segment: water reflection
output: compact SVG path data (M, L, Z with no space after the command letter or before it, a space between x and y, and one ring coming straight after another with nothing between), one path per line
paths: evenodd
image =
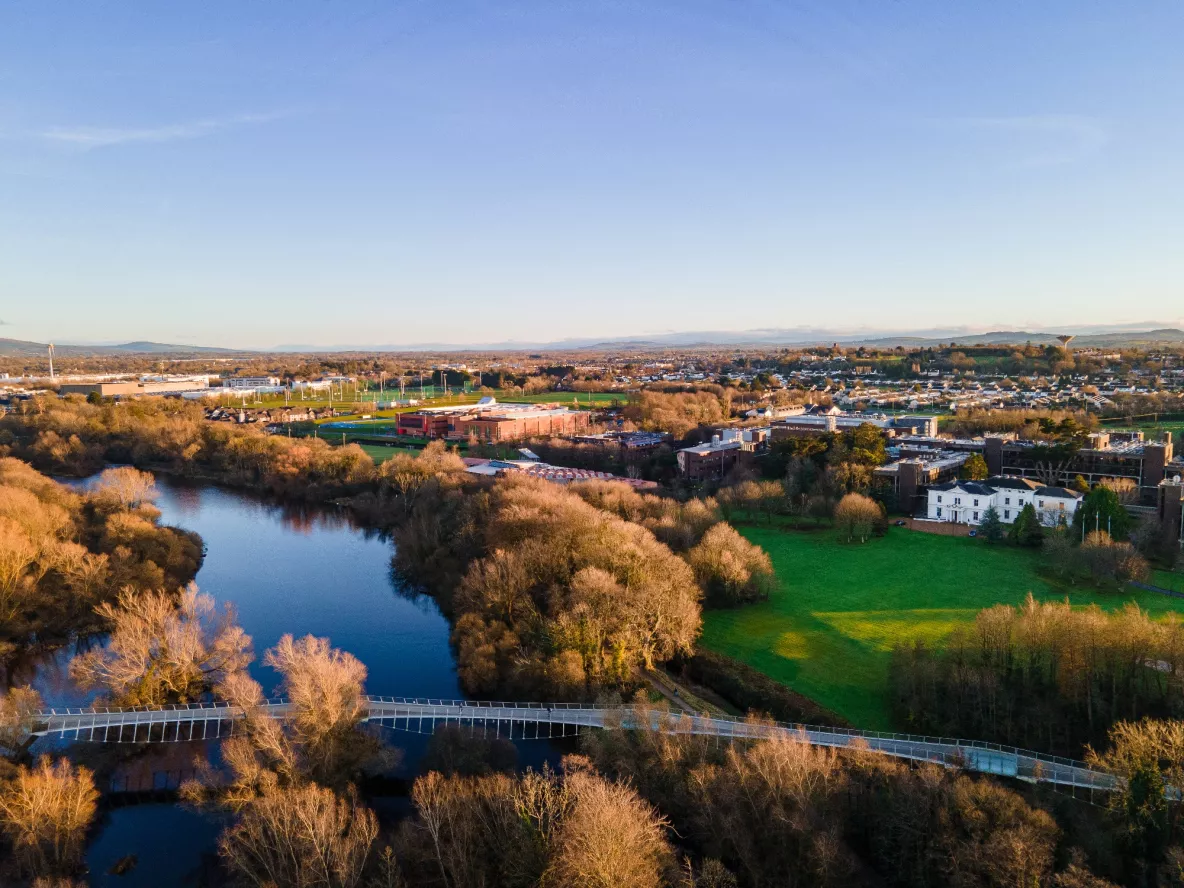
M237 492L158 477L160 520L201 534L207 554L196 579L202 591L236 607L239 622L252 637L257 658L249 670L270 694L279 677L261 663L262 653L286 633L328 637L333 645L356 655L368 667L367 690L374 694L454 699L461 696L448 640L449 628L433 600L405 586L391 570L392 544L383 534L358 528L344 511L279 504ZM94 766L105 789L132 790L107 795L105 805L139 801L139 805L108 808L88 852L91 885L147 886L185 884L209 865L221 826L218 818L189 811L173 803L142 804L154 789L171 788L193 770L195 758L219 756L219 744L184 743L149 747L111 744L110 748L75 743L70 755ZM74 646L35 658L21 667L22 681L31 678L50 706L84 706L94 695L79 692L68 677L68 664L77 647L103 641L87 638ZM428 737L392 731L388 739L406 752L397 775L406 779L416 774ZM518 764L536 768L574 746L533 740L518 745ZM137 856L136 866L125 876L108 875L108 870L129 853ZM378 810L404 812L406 802L373 800ZM60 748L70 742L59 738L40 741L41 747Z

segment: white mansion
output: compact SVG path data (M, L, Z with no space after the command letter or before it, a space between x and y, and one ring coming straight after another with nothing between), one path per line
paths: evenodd
M1060 487L1044 486L1028 478L1001 476L982 481L956 480L928 487L927 518L931 520L977 525L988 508L994 506L1003 524L1013 523L1025 505L1032 504L1042 524L1055 527L1063 518L1066 523L1071 523L1075 512L1083 497L1081 493Z

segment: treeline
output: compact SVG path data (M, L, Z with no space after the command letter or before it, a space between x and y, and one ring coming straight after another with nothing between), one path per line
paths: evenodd
M683 391L676 387L668 392L647 388L630 401L624 411L626 417L642 429L669 432L676 441L681 441L696 429L724 425L731 419L733 390L718 386L705 386L693 391Z
M635 672L691 650L700 628L700 601L705 593L716 603L735 603L765 595L773 574L767 556L721 521L713 502L696 500L685 503L639 494L624 484L597 482L563 487L528 478L507 477L478 491L436 486L413 505L406 519L394 528L397 566L432 592L455 623L453 636L461 682L470 693L490 693L496 688L527 696L585 698L605 688L631 685Z
M335 447L322 440L268 435L258 428L206 422L202 406L180 401L155 398L97 405L73 396L64 399L38 398L21 404L15 411L0 418L0 447L44 470L63 474L88 475L113 462L164 470L294 498L317 500L341 496L375 478L375 465L358 445Z
M1086 744L1101 748L1111 727L1120 720L1184 716L1184 629L1174 614L1157 621L1133 603L1109 613L1095 606L1076 610L1066 602L1038 602L1030 596L1021 608L1001 604L979 612L972 627L956 631L940 650L919 642L894 649L890 673L890 692L895 715L902 728L931 735L975 738L1079 758Z
M295 498L346 502L366 521L394 530L398 567L437 598L453 620L462 678L473 693L500 689L584 696L604 687L630 683L632 671L689 649L698 633L701 598L715 605L731 605L766 597L773 578L769 558L721 522L718 506L711 500L678 501L634 492L626 485L577 485L571 492L545 482L477 479L443 443L435 442L419 454L397 453L379 467L357 446L333 447L318 439L294 439L203 421L200 408L159 399L104 406L71 399L38 401L0 420L1 447L56 470L88 471L105 459L132 462Z
M131 468L107 469L89 490L81 493L52 480L15 458L0 458L0 658L9 662L32 647L60 644L73 636L106 629L106 620L95 608L114 599L122 590L176 589L193 579L202 559L201 540L194 533L159 525L160 512L152 505L152 477Z
M953 420L943 424L942 431L957 437L973 437L985 434L1014 433L1022 439L1041 439L1097 430L1098 426L1098 417L1083 410L1008 408L1004 409L960 408Z
M854 748L839 754L790 737L731 745L687 732L675 717L643 708L632 717L664 724L661 732L610 729L585 736L581 756L568 757L559 771L505 773L512 765L498 745L445 730L426 757L433 769L411 785L412 813L393 830L384 830L360 791L391 770L398 755L363 725L365 666L324 639L284 637L263 659L280 677L279 691L290 703L282 718L263 712L263 689L245 673L251 646L235 625L190 606L194 592L161 622L152 596L127 596L112 608L114 629L107 651L90 658L97 685L118 702L128 687L145 689L144 703L158 704L194 693L213 693L245 714L215 765L205 765L181 793L188 803L221 812L226 824L217 844L225 876L248 884L353 888L571 885L601 888L761 888L786 885L1033 886L1105 888L1108 884L1090 873L1076 844L1087 844L1093 861L1133 885L1180 857L1170 834L1176 806L1148 806L1144 793L1122 793L1116 804L1115 833L1064 831L1049 813L995 782L928 765L915 766ZM95 776L85 767L45 759L0 770L0 829L7 844L0 874L7 882L77 876L87 831L96 815ZM1121 734L1106 761L1137 784L1179 782L1179 742L1171 730L1144 726ZM177 678L193 674L164 641L181 651L223 652L184 695L176 696ZM18 715L26 691L5 697L4 714ZM172 620L206 626L190 642Z
M686 856L681 879L647 884L762 887L867 885L904 886L1100 886L1065 845L1065 837L1052 816L998 783L930 765L915 766L858 749L841 753L786 737L750 744L722 744L678 730L678 718L670 716L668 733L607 731L585 736L584 753L609 778L626 781L668 818Z

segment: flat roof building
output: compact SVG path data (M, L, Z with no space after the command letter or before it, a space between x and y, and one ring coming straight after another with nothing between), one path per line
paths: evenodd
M590 419L589 412L572 410L556 404L501 404L490 396L473 405L426 408L400 415L397 424L397 434L431 438L474 438L484 441L500 441L515 440L532 436L571 435L587 429Z

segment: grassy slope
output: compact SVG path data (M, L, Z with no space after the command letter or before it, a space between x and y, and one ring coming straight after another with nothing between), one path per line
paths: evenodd
M1019 604L1030 591L1038 597L1063 597L1065 591L1056 589L1037 574L1038 553L1005 546L990 547L974 539L931 535L893 527L885 538L862 545L838 544L832 531L802 532L750 525L740 529L747 538L763 547L772 558L780 586L768 602L733 610L706 612L702 645L737 658L810 697L862 727L880 729L891 728L885 693L890 652L894 644L918 638L933 642L943 640L956 626L969 624L980 609L998 603ZM1184 609L1184 601L1146 593L1136 600L1153 614ZM1127 597L1072 591L1074 604L1098 603L1107 608L1120 606Z

